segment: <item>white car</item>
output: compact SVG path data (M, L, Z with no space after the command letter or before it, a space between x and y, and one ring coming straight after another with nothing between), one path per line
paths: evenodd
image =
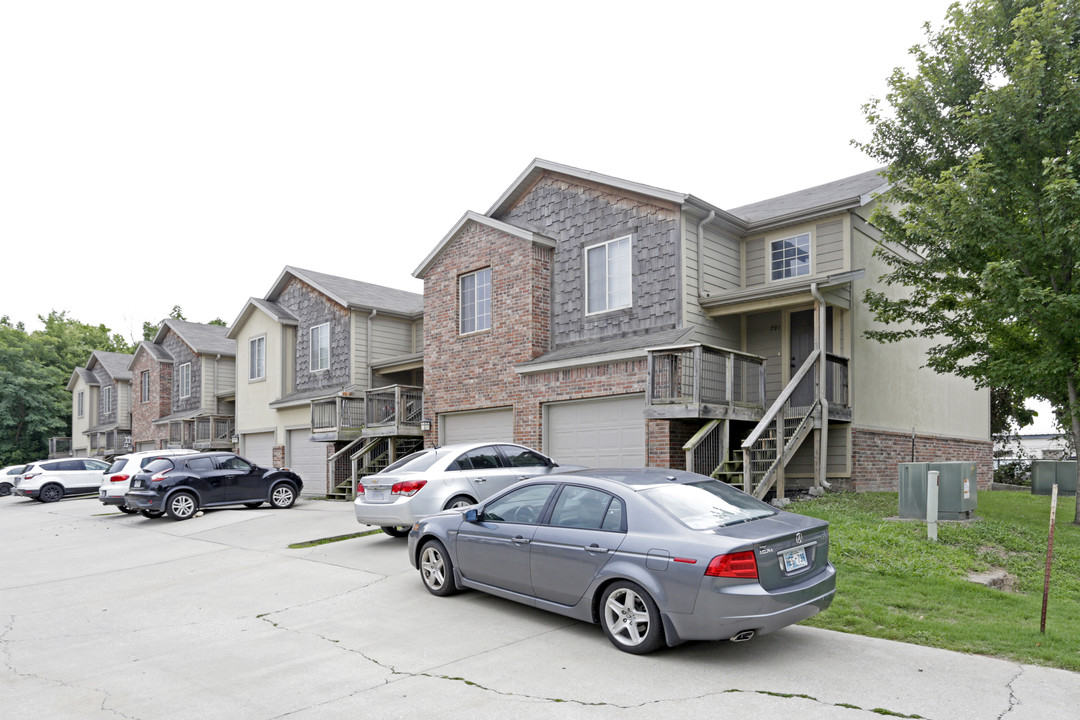
M142 470L155 459L180 455L194 454L199 451L188 449L162 449L158 450L135 452L115 457L113 462L101 476L98 492L100 502L105 505L114 505L126 513L134 513L138 511L127 507L124 501L124 495L129 491L131 478Z
M68 495L90 494L96 492L101 482L101 473L110 466L105 461L92 458L67 458L61 459L36 461L27 465L22 474L15 476L15 481L12 491L15 495L35 499L46 503L55 502Z
M0 471L0 496L5 496L10 495L13 487L15 476L22 474L27 466L24 464L5 467Z

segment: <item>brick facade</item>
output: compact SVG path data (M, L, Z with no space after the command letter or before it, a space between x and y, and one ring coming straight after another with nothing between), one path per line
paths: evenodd
M838 480L839 489L854 490L861 492L874 491L896 492L898 488L898 463L912 462L912 435L852 427L852 475L850 481ZM975 462L977 467L978 486L980 490L989 489L993 476L992 442L968 440L916 434L914 445L914 462L936 462L959 461Z
M152 354L144 350L138 352L132 366L132 446L137 449L139 444L152 441L154 450L167 447L169 432L168 425L153 425L153 421L170 414L171 410L172 364L159 362ZM149 372L150 402L142 402L142 372Z

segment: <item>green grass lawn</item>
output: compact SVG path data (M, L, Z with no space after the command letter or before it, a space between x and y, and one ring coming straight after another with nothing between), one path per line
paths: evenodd
M830 521L830 557L838 571L837 595L829 609L803 624L828 629L1080 671L1080 526L1072 525L1076 500L1071 496L1058 499L1053 564L1045 635L1039 632L1051 498L1015 492L979 492L976 521L938 523L938 543L927 541L925 522L899 521L897 493L839 493L793 503L786 509ZM968 581L967 574L1001 568L1012 576L1012 591L994 589Z

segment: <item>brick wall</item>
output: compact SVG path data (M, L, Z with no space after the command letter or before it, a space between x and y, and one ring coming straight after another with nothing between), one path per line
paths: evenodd
M889 491L894 492L898 490L898 463L912 462L912 436L908 434L869 430L852 427L852 476L850 481L839 480L836 484L842 489L861 491ZM964 461L977 463L978 488L984 490L989 488L993 475L992 443L988 441L976 441L925 435L915 435L914 462L933 462Z
M137 448L139 443L154 441L154 449L160 449L167 446L169 430L167 425L152 425L153 421L170 414L171 404L171 392L172 364L158 362L150 353L144 350L138 353L132 366L132 445ZM150 402L142 403L142 374L149 371L150 391Z

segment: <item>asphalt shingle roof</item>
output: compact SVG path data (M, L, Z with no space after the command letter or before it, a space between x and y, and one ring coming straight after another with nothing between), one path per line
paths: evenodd
M316 287L324 290L335 297L345 301L348 306L381 310L408 315L423 314L423 294L411 292L289 266L286 271Z
M860 197L885 185L886 181L882 174L884 166L876 169L824 184L728 210L728 212L750 223L755 223L799 213Z

